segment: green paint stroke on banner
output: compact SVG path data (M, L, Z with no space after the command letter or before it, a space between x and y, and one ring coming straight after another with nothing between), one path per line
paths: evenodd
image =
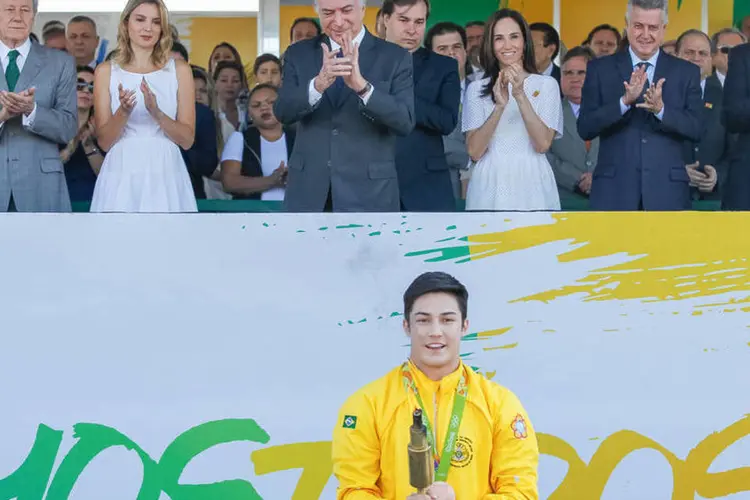
M458 0L431 0L431 7L430 16L428 24L431 26L439 22L448 21L454 22L463 26L467 23L473 21L486 21L492 13L496 11L499 7L501 2L497 0L471 0L462 2Z

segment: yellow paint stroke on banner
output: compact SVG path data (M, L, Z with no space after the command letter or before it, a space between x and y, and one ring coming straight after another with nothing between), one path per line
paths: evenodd
M566 242L570 248L557 256L560 263L577 262L619 255L627 260L623 263L597 268L573 284L520 298L516 301L549 301L574 294L584 294L583 301L592 301L641 299L645 302L714 296L730 292L746 292L750 290L750 275L748 264L750 253L750 234L746 235L737 229L747 225L750 219L746 214L697 212L684 213L554 213L552 223L521 227L502 232L471 235L460 239L467 245L438 248L411 253L407 256L433 255L427 262L452 260L458 263L478 260L558 242ZM745 303L750 307L750 298L742 297L716 306Z
M587 465L573 447L561 438L543 433L538 434L540 453L563 460L569 465L567 474L548 500L599 500L617 466L634 452L641 450L654 450L661 454L672 468L673 484L672 500L693 500L697 494L704 498L720 498L737 493L750 491L750 466L714 473L707 472L714 461L733 444L750 435L750 416L746 416L720 432L712 433L688 453L687 457L683 460L657 442L636 432L627 430L620 431L604 439ZM260 449L251 454L256 476L293 469L302 469L302 473L293 495L293 500L315 500L319 499L333 471L330 442L314 442L289 444Z

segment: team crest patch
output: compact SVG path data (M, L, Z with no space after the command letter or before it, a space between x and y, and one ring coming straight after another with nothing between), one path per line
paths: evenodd
M474 455L473 445L471 440L461 435L457 440L455 449L451 461L452 467L461 468L468 466L472 462Z
M356 416L346 415L343 420L343 422L342 427L348 429L355 429L356 427L357 421L357 417Z
M517 439L524 439L528 437L527 426L525 420L523 416L518 413L511 425L511 429L513 430L514 436Z

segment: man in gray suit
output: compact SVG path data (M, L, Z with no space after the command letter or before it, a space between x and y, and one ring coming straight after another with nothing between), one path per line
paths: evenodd
M561 90L563 94L563 105L564 127L562 138L554 140L547 156L555 175L562 205L579 204L588 198L591 188L594 170L597 164L599 140L585 141L579 136L577 129L577 118L581 102L582 90L588 62L596 57L589 47L580 46L568 51L563 61L561 72Z
M71 206L58 144L67 144L77 133L76 71L73 58L62 51L46 48L29 39L38 5L36 0L0 0L0 58L4 74L0 81L0 211L49 212L71 211Z
M411 54L398 46L372 36L364 27L365 0L316 0L316 7L325 35L291 45L285 55L282 86L274 110L278 119L287 126L297 122L296 141L288 163L288 177L284 204L286 210L296 212L335 211L339 212L366 211L389 212L401 209L395 160L396 135L407 136L415 126L413 74Z

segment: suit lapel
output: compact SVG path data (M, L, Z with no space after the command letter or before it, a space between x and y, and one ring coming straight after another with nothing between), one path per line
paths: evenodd
M660 50L660 51L654 71L653 84L656 85L659 80L664 77L664 75L668 74L671 61L670 58L671 56ZM664 84L667 84L666 79Z
M562 103L564 119L564 135L568 135L575 138L577 135L577 121L570 103L567 99L563 99Z
M617 56L617 66L619 70L624 81L630 81L633 71L633 65L629 50L621 51Z
M44 52L38 44L32 42L30 50L28 55L28 59L25 61L16 86L16 93L30 88L32 86L34 80L41 70L45 62Z

